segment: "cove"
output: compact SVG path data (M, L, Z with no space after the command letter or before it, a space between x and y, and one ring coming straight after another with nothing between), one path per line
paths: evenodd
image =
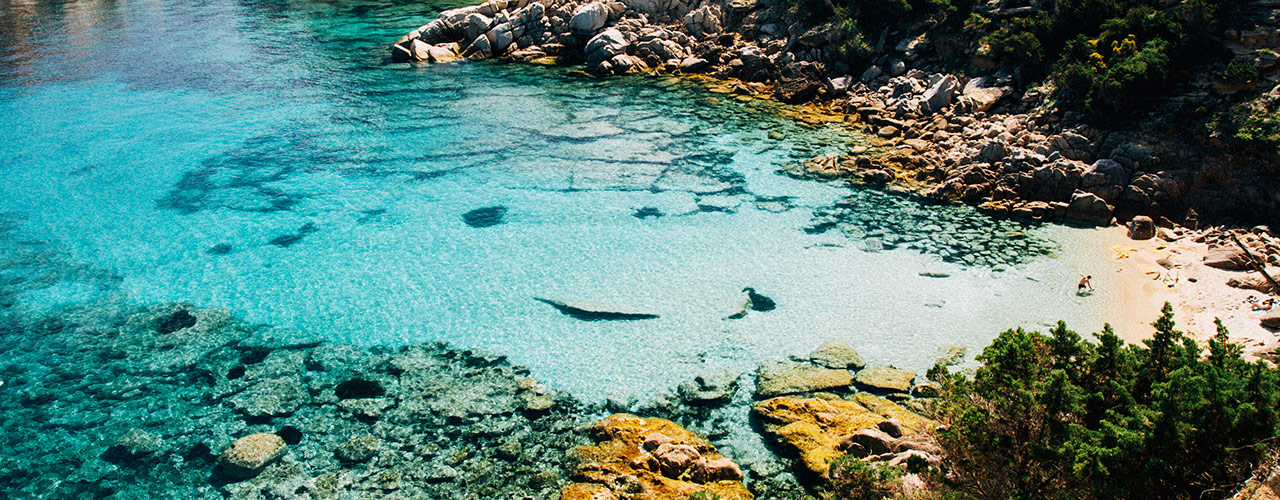
M925 205L876 191L788 178L777 171L813 156L846 150L867 140L836 125L808 127L775 114L778 105L709 93L696 83L659 77L590 78L565 68L487 63L421 66L386 61L382 45L398 31L448 5L424 4L305 3L280 9L274 4L211 2L196 6L43 4L9 15L0 111L7 126L0 133L0 211L7 215L11 255L45 251L34 263L60 278L10 287L7 309L37 315L62 305L109 296L129 304L177 301L228 309L252 321L297 328L334 341L396 345L438 340L505 353L550 383L589 400L620 390L644 397L712 366L753 369L759 361L806 353L827 339L846 340L870 361L923 372L948 343L976 353L1003 327L1038 327L1060 318L1080 327L1101 327L1105 299L1083 300L1073 294L1081 262L1098 257L1090 231L993 220L966 207ZM581 321L534 300L542 296L566 297L651 311L660 317L640 322ZM776 309L729 320L745 286L776 300ZM468 224L466 213L502 206L481 224ZM74 57L63 49L83 37L97 40ZM218 50L196 50L195 34L218 43ZM927 244L909 244L903 233L937 236ZM156 51L151 39L175 39L178 46ZM965 260L968 253L995 252L999 259Z

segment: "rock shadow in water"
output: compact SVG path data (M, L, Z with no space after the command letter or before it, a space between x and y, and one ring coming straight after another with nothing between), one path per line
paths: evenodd
M482 228L494 226L503 223L505 215L508 211L507 207L501 205L493 206L476 209L465 213L462 216L463 221L469 226L477 228Z

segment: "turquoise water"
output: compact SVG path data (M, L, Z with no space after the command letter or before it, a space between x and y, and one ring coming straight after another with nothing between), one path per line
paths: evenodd
M805 354L827 339L847 340L872 363L923 371L945 344L960 344L975 353L1001 329L1065 319L1083 331L1101 326L1104 307L1072 293L1084 260L1097 258L1090 231L995 222L965 207L932 207L885 194L779 175L779 169L815 155L839 152L865 139L838 127L806 127L775 115L776 106L709 93L694 83L659 77L594 79L567 69L477 62L434 66L389 63L385 45L451 4L412 2L157 1L9 3L0 13L0 118L1 307L18 314L46 314L68 304L118 305L178 301L228 309L243 317L361 344L400 344L438 340L505 353L544 380L590 401L619 390L644 397L705 369L730 365L750 370L760 361ZM656 313L657 320L585 322L562 314L533 297L584 299ZM778 309L726 321L744 286L774 298ZM507 209L499 224L473 228L462 214L497 205ZM942 237L957 244L895 245L899 232ZM998 255L999 265L969 265L964 253Z

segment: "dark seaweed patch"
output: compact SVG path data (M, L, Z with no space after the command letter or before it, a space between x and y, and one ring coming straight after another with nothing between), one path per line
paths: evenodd
M385 389L378 382L369 380L356 378L340 383L335 389L335 395L340 399L355 399L379 397L385 394Z
M186 310L178 310L161 321L156 327L157 332L163 334L169 334L187 328L194 326L197 322L197 318Z

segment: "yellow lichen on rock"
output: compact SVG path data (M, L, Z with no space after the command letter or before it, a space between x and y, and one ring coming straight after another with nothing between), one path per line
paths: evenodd
M740 469L716 450L708 441L668 420L643 418L627 414L615 414L595 423L591 429L598 445L575 449L575 455L580 464L573 477L574 483L564 488L561 493L562 500L611 500L623 497L638 500L686 500L691 494L701 491L712 492L724 500L749 500L753 498L742 483Z
M795 452L808 471L820 476L826 475L829 462L845 454L837 447L843 437L874 426L888 419L897 419L905 430L912 433L925 431L933 427L933 422L883 398L859 392L852 400L801 399L781 397L759 402L752 409L764 424L765 431L777 441Z

